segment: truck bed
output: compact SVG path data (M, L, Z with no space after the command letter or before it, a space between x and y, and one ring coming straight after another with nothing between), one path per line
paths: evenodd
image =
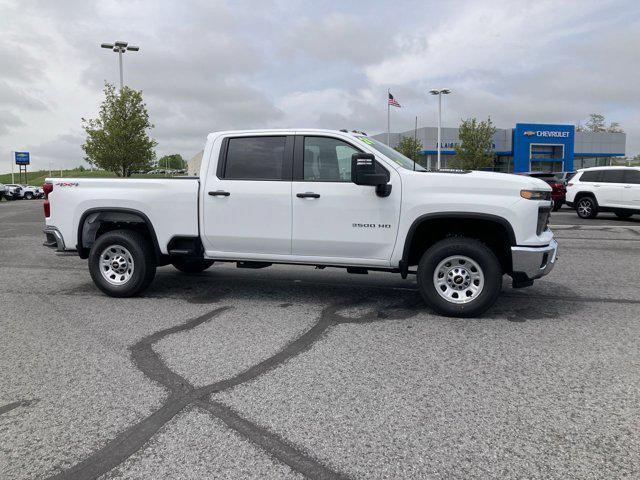
M161 252L165 254L168 241L175 236L198 236L198 202L199 180L193 177L184 177L153 179L121 178L54 178L45 179L53 185L53 191L49 194L50 210L50 217L46 219L46 226L56 226L65 239L65 250L76 250L79 222L89 212L97 210L132 211L143 214L153 226Z

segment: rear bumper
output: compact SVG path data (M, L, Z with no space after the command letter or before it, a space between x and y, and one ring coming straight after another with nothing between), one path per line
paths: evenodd
M554 266L557 256L557 252L558 244L553 238L548 246L538 247L521 247L519 246L511 247L512 255L512 267L514 280L522 282L534 280L550 273Z
M44 234L45 232L46 239L43 245L50 248L54 248L58 251L61 252L65 250L65 245L63 236L57 228L52 226L48 226L43 229Z

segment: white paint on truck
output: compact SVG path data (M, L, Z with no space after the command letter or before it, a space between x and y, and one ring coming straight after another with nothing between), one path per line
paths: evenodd
M485 310L487 305L475 310L476 296L484 298L493 287L495 272L511 274L516 286L526 286L550 271L556 258L556 244L547 226L550 186L535 178L488 172L426 171L390 148L362 134L328 130L302 129L214 132L207 137L199 178L171 179L46 179L49 186L46 225L47 245L66 250L77 250L84 259L96 254L93 246L104 232L131 230L156 250L155 265L172 263L184 271L217 261L284 263L383 269L406 275L412 266L422 267L421 290L427 302L445 314L464 315ZM435 273L435 258L453 252L446 245L458 245L460 259L476 254L478 262L465 265L465 260L457 260L457 269L444 262ZM116 293L96 282L100 288L117 297L135 293L123 288ZM482 271L477 276L470 265L477 265ZM432 291L424 293L426 281Z

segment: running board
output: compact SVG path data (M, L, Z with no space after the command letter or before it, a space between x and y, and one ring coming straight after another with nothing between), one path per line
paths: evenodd
M238 261L237 264L237 268L255 269L259 269L268 267L272 265L272 263L265 262L251 261Z

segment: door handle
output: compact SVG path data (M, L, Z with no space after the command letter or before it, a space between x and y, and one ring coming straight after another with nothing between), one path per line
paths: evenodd
M230 196L230 192L219 190L215 191L210 191L207 193L211 196L223 196L227 197Z
M320 198L320 194L318 194L311 192L306 192L304 193L297 193L297 195L295 195L299 198Z
M594 184L594 187L600 187L600 184Z
M624 188L631 188L631 185L625 185Z

